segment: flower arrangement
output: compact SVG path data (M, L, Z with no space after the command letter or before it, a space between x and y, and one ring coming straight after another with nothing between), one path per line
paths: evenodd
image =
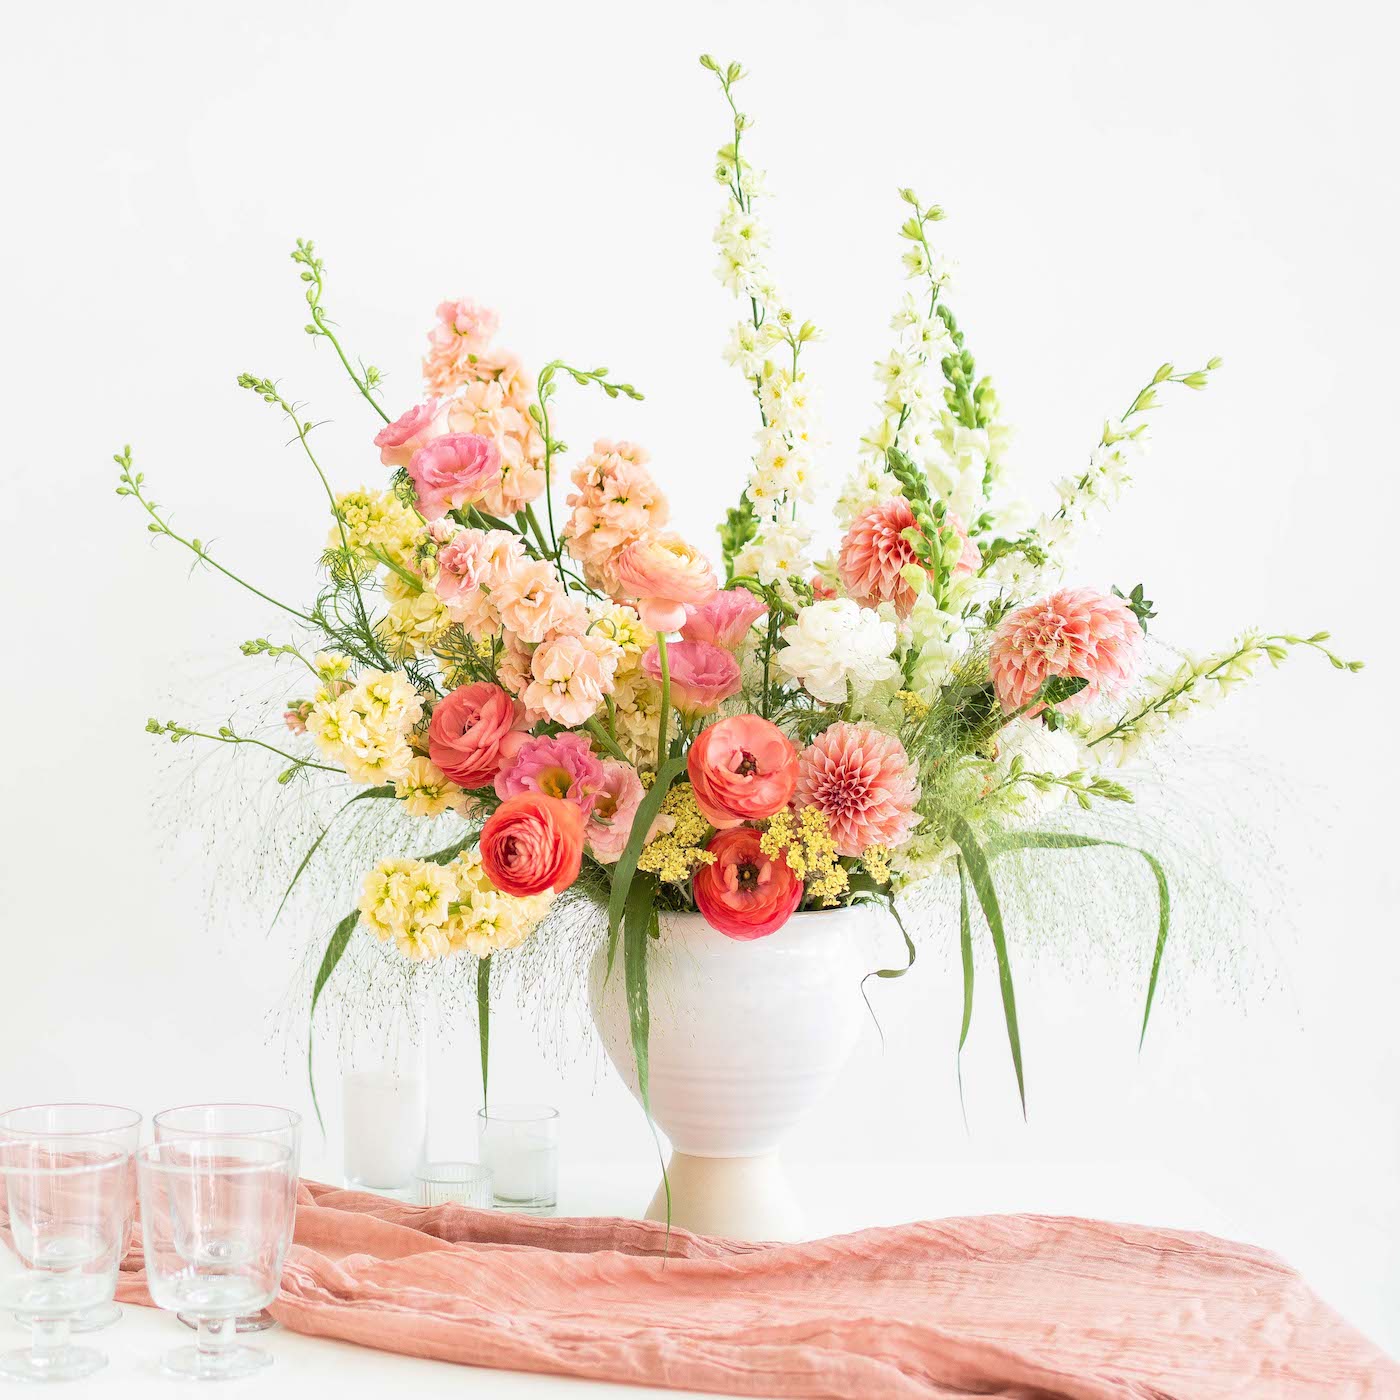
M283 611L293 640L246 642L244 653L287 659L298 671L279 739L150 720L151 733L272 750L284 784L330 776L423 822L450 822L454 839L430 854L394 849L364 874L359 902L336 926L318 968L311 1010L359 928L415 963L476 959L484 1074L492 960L550 932L560 895L581 892L607 911L608 967L621 950L642 1092L646 1093L646 957L662 911L693 910L733 940L768 938L802 910L881 900L899 917L900 895L921 882L953 880L960 891L965 1033L971 1010L973 912L979 908L992 940L1012 1058L1024 1106L1020 1032L994 862L1008 850L1080 851L1101 839L1043 823L1055 806L1132 802L1130 760L1190 713L1301 646L1355 671L1327 647L1328 636L1246 631L1222 649L1148 673L1146 633L1154 612L1143 592L1064 583L1074 538L1122 493L1160 397L1176 386L1202 390L1220 361L1187 372L1165 363L1102 432L1083 470L1057 483L1055 505L1029 517L1008 490L1008 427L947 300L952 268L930 239L944 212L901 190L908 290L893 318L895 345L877 365L878 409L836 501L840 536L824 554L814 527L819 439L805 357L820 332L788 307L767 269L761 180L746 156L749 121L734 99L741 68L702 58L729 106L733 126L715 167L727 199L716 235L720 278L743 307L726 352L756 404L755 448L747 488L723 521L714 558L678 531L643 447L602 439L574 460L556 433L555 403L561 385L600 390L612 400L642 397L607 371L553 359L531 380L517 355L499 346L496 314L463 299L438 306L422 364L424 398L392 412L379 370L350 359L324 306L325 264L310 241L295 248L313 339L327 341L377 421L378 484L334 491L317 455L312 424L272 380L243 374L238 382L281 413L326 493L329 517L315 602L297 607L269 598L172 526L125 449L118 490L145 510L149 528ZM1160 861L1143 849L1160 897L1144 1032L1169 931L1169 888Z

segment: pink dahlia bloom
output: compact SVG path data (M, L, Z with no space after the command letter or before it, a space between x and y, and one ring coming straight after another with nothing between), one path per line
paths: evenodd
M668 531L644 536L625 547L615 558L613 569L619 588L629 599L635 599L641 621L655 632L675 632L681 628L694 608L708 601L717 591L716 577L708 560L678 535Z
M502 455L493 442L477 433L446 434L432 440L416 451L408 463L407 472L413 482L423 516L430 521L440 520L448 511L474 502L484 494L489 484L500 475Z
M409 410L375 435L374 443L380 450L381 461L386 467L406 469L415 452L429 441L438 409L437 400L430 400Z
M915 602L916 592L900 573L905 566L918 562L912 545L902 532L916 526L911 506L903 497L895 497L864 512L852 524L842 542L838 558L838 570L849 595L864 606L873 607L884 601L893 603L900 617L907 616ZM945 518L962 542L962 553L953 571L955 576L973 574L981 565L980 552L968 536L964 522L951 510Z
M719 591L706 602L692 612L680 632L685 641L704 643L734 651L742 645L756 622L767 615L767 607L744 587Z
M1012 611L998 625L989 654L989 674L1002 709L1010 714L1030 704L1048 679L1061 676L1086 679L1088 685L1055 708L1074 709L1087 704L1100 694L1112 696L1122 691L1135 677L1142 660L1143 634L1137 617L1123 599L1088 588L1064 589ZM1027 712L1038 713L1042 705Z
M587 739L575 733L562 733L557 735L528 739L518 747L511 759L496 775L494 784L497 795L504 801L528 791L532 791L571 802L586 818L593 810L598 794L604 786L605 773L602 763L594 754Z
M726 699L737 693L741 687L740 666L731 652L706 642L679 641L669 644L667 651L671 703L686 717L710 714ZM659 648L654 645L643 654L642 665L645 673L659 685L661 678Z
M899 738L871 726L842 722L829 727L800 754L794 802L797 807L815 806L824 814L839 855L857 857L872 846L897 847L907 840L918 821L915 806L920 792L913 768Z

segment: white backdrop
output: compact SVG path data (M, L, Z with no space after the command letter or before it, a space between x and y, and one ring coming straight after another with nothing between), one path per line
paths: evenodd
M265 937L266 919L206 900L202 842L172 839L185 804L233 802L141 731L148 713L222 720L242 686L267 687L266 663L237 657L238 641L278 629L277 615L144 537L135 506L114 496L113 449L130 439L159 501L275 595L307 594L324 503L271 411L233 383L241 369L275 376L324 419L322 448L338 485L376 478L371 419L328 352L302 335L292 240L315 236L329 264L328 304L352 349L386 368L395 409L412 402L421 341L437 299L469 294L501 308L504 340L536 364L557 354L612 367L648 393L639 406L566 392L559 416L575 448L602 434L643 441L694 539L742 483L752 406L719 355L733 306L709 273L720 192L708 176L726 114L699 50L745 61L754 158L771 171L776 264L794 306L830 333L810 357L837 476L873 410L871 369L900 289L897 188L906 182L950 211L938 239L961 265L954 305L1019 434L1013 459L1033 492L1082 462L1100 427L1163 359L1227 358L1212 390L1168 403L1136 490L1083 560L1086 580L1148 583L1163 636L1212 647L1244 623L1333 631L1370 669L1350 678L1302 657L1202 723L1201 738L1266 755L1280 802L1260 802L1257 828L1289 919L1220 926L1221 940L1265 948L1273 974L1239 997L1180 982L1137 1057L1138 985L1037 964L1021 978L1031 1117L1021 1122L989 979L964 1064L971 1130L962 1128L953 1070L959 989L938 955L879 994L894 1031L883 1054L872 1035L831 1103L791 1144L798 1183L832 1179L879 1219L890 1172L922 1177L927 1211L961 1209L975 1177L978 1206L1114 1212L1228 1232L1276 1248L1374 1337L1400 1351L1400 1054L1393 1031L1397 973L1393 602L1395 229L1393 18L1377 5L1304 6L1003 4L335 5L248 2L235 7L79 4L6 8L0 100L7 140L3 380L20 440L4 495L7 655L0 1101L82 1096L139 1102L258 1096L306 1103L302 1068L266 1014L285 997L307 926ZM561 1075L516 1012L501 1012L493 1067L500 1092L562 1104L570 1157L631 1167L652 1151L638 1112L590 1058ZM460 1137L475 1094L466 1050L444 1068L435 1134Z

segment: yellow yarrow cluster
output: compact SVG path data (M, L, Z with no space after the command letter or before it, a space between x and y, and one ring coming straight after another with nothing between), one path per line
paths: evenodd
M484 874L477 851L465 851L446 866L410 858L385 859L365 877L358 907L362 920L381 941L392 942L411 961L437 960L463 950L479 957L519 945L535 930L553 902L552 893L520 900L496 890Z
M915 692L908 690L899 690L898 696L907 717L915 721L919 721L927 717L931 708L929 701Z
M382 592L390 604L389 611L378 627L378 633L388 653L399 661L413 655L428 655L453 623L445 606L432 589L415 587L391 570L385 579Z
M861 864L864 870L876 884L885 885L890 882L892 873L891 861L892 855L890 848L879 845L872 845L865 850L861 857Z
M709 839L712 827L696 804L691 786L683 783L672 787L663 800L661 810L662 833L643 848L638 859L638 869L654 874L663 882L682 883L688 880L699 865L714 863L715 856L703 848Z
M841 864L824 815L818 807L810 806L803 809L795 819L790 812L780 812L770 819L760 840L760 850L771 859L781 855L792 872L806 883L808 897L828 906L836 905L849 886L847 871Z
M370 784L403 779L414 756L408 736L422 718L422 701L416 689L404 672L365 672L356 684L348 686L345 680L331 680L318 691L305 720L307 729L326 758L342 766L353 781Z
M393 490L373 491L363 487L336 495L335 508L345 533L345 542L354 553L370 557L375 550L403 567L414 568L425 533L424 523L415 510L403 502ZM328 535L328 546L333 549L342 549L341 526L333 524Z

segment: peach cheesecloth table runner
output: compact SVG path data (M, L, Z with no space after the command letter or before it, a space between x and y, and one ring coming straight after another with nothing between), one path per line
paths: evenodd
M1400 1397L1400 1369L1312 1293L1300 1277L1268 1252L1204 1235L1069 1218L998 1216L924 1222L791 1245L756 1245L672 1232L663 1268L664 1226L625 1219L544 1219L457 1207L413 1207L371 1195L302 1183L295 1237L273 1313L289 1329L411 1355L476 1365L742 1395L860 1400L969 1396L1212 1400L1216 1397ZM119 1299L148 1304L138 1244L124 1267Z

